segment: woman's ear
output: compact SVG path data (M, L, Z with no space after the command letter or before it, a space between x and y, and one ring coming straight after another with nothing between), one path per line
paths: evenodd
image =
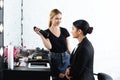
M80 29L78 29L78 32L81 33L83 31Z

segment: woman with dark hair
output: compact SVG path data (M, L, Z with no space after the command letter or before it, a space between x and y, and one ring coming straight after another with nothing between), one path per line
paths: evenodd
M71 55L70 62L70 64L66 70L66 73L65 73L68 80L94 80L93 72L93 68L94 54L94 49L91 43L86 36L88 32L90 34L91 34L93 29L93 27L90 27L87 21L83 20L78 20L74 22L73 21L72 34L74 39L75 37L78 41L78 44L74 49Z

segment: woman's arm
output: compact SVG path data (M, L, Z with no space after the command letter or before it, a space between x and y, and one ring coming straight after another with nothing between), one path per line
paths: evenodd
M51 49L52 47L52 46L49 39L44 37L45 36L41 35L41 38L45 47L48 49Z
M41 38L45 47L48 49L51 49L52 47L51 43L50 42L49 38L45 38L40 32L41 29L36 27L35 29L34 27L34 30Z
M70 39L70 37L67 37L66 39L67 43L67 47L69 52L72 53L73 49L72 49L69 41Z

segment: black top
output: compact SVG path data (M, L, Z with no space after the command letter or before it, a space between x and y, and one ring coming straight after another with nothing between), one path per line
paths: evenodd
M67 30L67 29L60 27L60 36L58 37L53 34L49 29L45 30L49 35L48 37L51 43L52 47L52 49L50 49L51 52L60 53L64 52L69 49L67 49L67 45L66 38L71 35L69 33Z
M93 66L94 54L94 50L92 45L90 41L85 37L82 41L83 42L79 43L77 48L75 52L73 51L71 55L70 64L71 69L70 70L70 75L74 78L71 80L94 80L93 71Z

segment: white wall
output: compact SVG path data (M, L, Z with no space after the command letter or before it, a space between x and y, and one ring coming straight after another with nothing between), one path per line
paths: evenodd
M90 24L90 25L94 27L93 33L90 35L88 35L88 37L91 41L92 42L95 49L94 72L96 73L100 72L104 72L110 74L114 79L115 80L120 80L120 61L119 55L120 57L120 37L117 35L120 34L119 28L120 24L119 25L120 18L119 14L120 14L119 4L118 0L71 0L61 0L57 1L45 0L23 0L23 10L24 8L23 15L23 24L24 30L23 34L24 44L27 48L34 48L38 47L43 48L44 46L40 38L33 30L33 26L38 26L43 29L49 28L48 27L48 23L49 15L50 11L54 8L58 8L63 14L63 16L61 26L67 28L71 33L72 22L78 19L83 19L87 20ZM8 35L11 36L18 35L19 38L16 39L20 39L20 19L19 15L20 17L20 0L5 0L6 4L5 15L5 33L6 37L5 38L5 42L8 43L11 41L14 43L17 43L14 45L18 45L20 44L20 40L16 41L15 39L17 38L11 38L7 37L9 31L10 34ZM76 46L75 45L77 41L71 38L72 46ZM14 31L12 31L13 29L10 28L15 28ZM13 6L14 8L14 9L12 8Z
M44 29L48 28L48 24L49 14L52 9L57 8L63 13L62 21L61 25L62 27L66 27L69 31L71 31L72 23L74 20L81 19L87 19L92 25L93 26L95 25L93 24L95 19L94 14L94 9L93 5L90 4L94 4L90 1L86 0L82 1L82 2L78 0L76 1L71 0L71 1L66 0L66 1L63 0L57 1L43 0L45 1L37 0L30 0L28 5L28 1L26 0L24 2L24 22L23 20L24 26L24 45L26 45L28 49L29 48L33 48L38 46L43 47L44 47L42 42L39 36L34 33L36 32L33 32L33 26L35 26L35 25L40 27L40 28ZM88 6L90 7L87 7Z
M120 80L120 61L119 63L120 59L119 57L120 55L120 39L119 35L120 33L119 29L120 23L119 25L120 17L120 11L119 6L120 8L119 1L120 0L99 0L98 2L98 0L94 3L96 3L95 8L95 10L96 14L95 12L96 19L95 24L96 24L95 28L96 26L95 33L94 31L95 37L94 44L96 53L95 58L95 71L100 71L108 73L112 75L114 79L115 80Z

